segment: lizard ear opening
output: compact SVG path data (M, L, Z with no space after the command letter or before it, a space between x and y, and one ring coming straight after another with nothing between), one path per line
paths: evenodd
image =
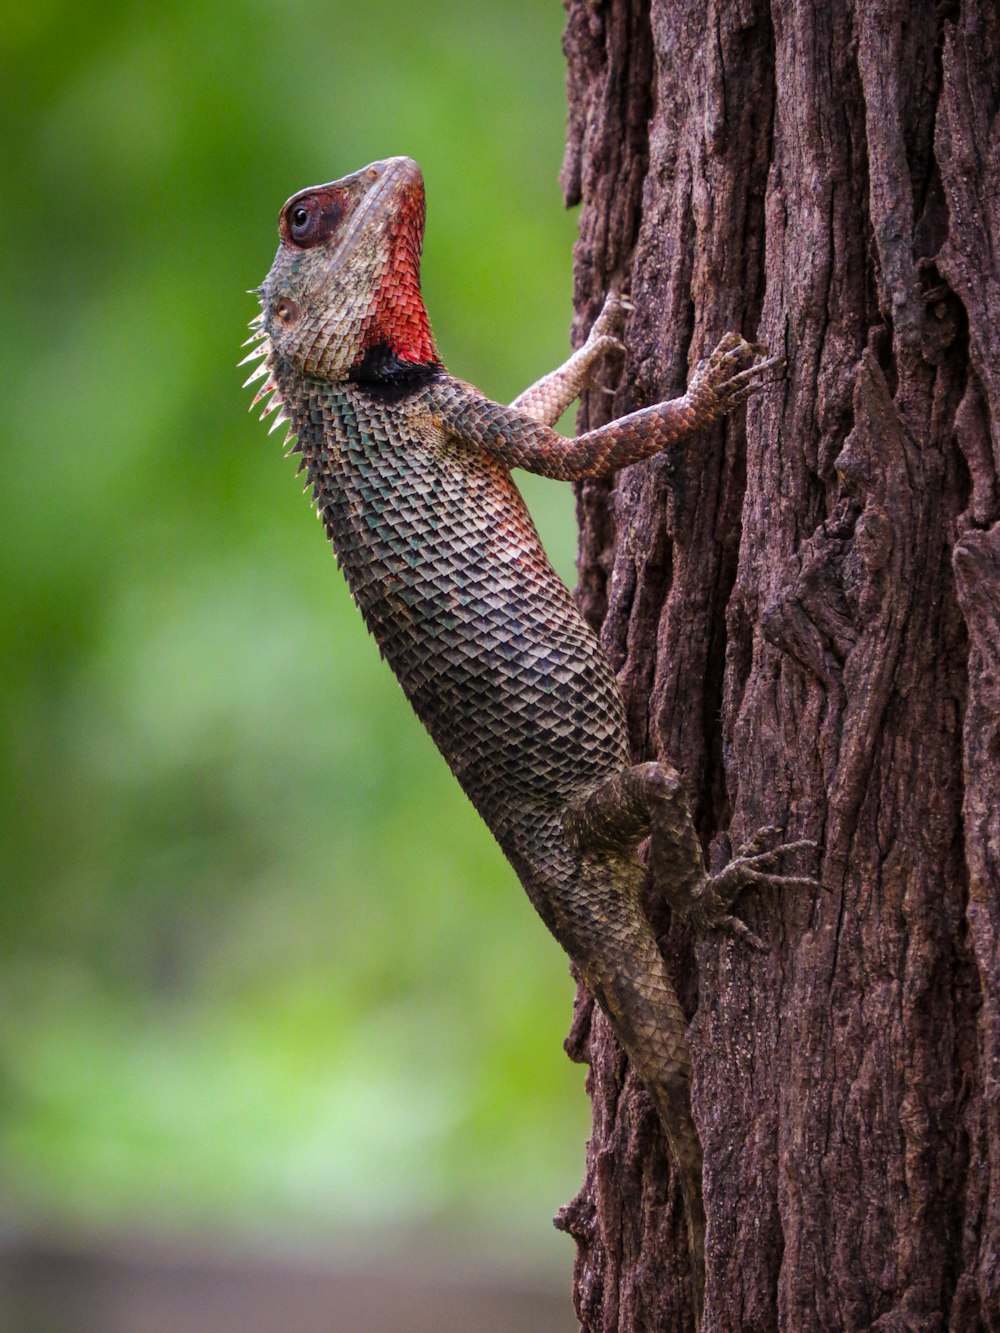
M274 315L284 326L289 327L301 317L301 311L298 305L290 298L286 296L279 299L274 308Z

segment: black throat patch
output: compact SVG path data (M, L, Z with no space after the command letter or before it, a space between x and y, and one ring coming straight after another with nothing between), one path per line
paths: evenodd
M368 348L361 360L351 367L347 377L349 381L365 389L372 397L382 401L396 401L423 388L442 373L443 368L439 362L423 363L410 362L399 357L391 346L383 341Z

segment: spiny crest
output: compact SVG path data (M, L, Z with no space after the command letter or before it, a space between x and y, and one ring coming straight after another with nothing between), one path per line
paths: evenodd
M242 345L256 344L238 364L240 367L260 359L260 364L254 368L242 387L246 388L263 378L265 382L255 393L250 406L251 411L265 398L270 395L269 401L265 403L260 415L262 421L277 410L277 414L269 429L269 435L289 420L284 410L284 403L277 386L270 373L273 347L266 331L262 326L264 316L262 311L250 321L251 335ZM283 443L286 448L285 457L299 450L294 430L289 428Z

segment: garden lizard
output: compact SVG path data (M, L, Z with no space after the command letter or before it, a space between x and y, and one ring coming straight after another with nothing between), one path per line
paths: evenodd
M262 308L251 324L258 401L285 423L351 591L382 654L461 785L499 843L539 914L574 963L611 1024L659 1111L685 1199L697 1303L702 1302L704 1230L701 1148L692 1115L686 1020L640 899L646 876L696 932L719 929L759 944L729 908L745 886L813 887L813 880L774 873L781 854L814 846L804 839L769 849L774 829L761 830L720 873L708 875L680 776L666 761L631 764L621 690L597 639L549 562L510 470L515 467L569 481L601 476L650 456L723 417L746 399L778 358L730 333L697 369L684 396L640 410L569 440L552 427L589 380L595 363L614 348L626 301L612 294L586 342L565 364L504 407L447 373L438 354L419 287L426 200L421 173L415 162L399 156L293 196L280 211L280 248L259 293ZM636 850L648 838L648 872Z

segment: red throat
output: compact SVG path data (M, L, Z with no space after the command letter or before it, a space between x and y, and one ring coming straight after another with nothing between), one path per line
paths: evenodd
M425 211L422 186L408 190L400 208L396 227L391 237L383 281L375 293L364 341L364 350L382 344L401 360L414 364L434 364L439 359L420 289L419 265Z

